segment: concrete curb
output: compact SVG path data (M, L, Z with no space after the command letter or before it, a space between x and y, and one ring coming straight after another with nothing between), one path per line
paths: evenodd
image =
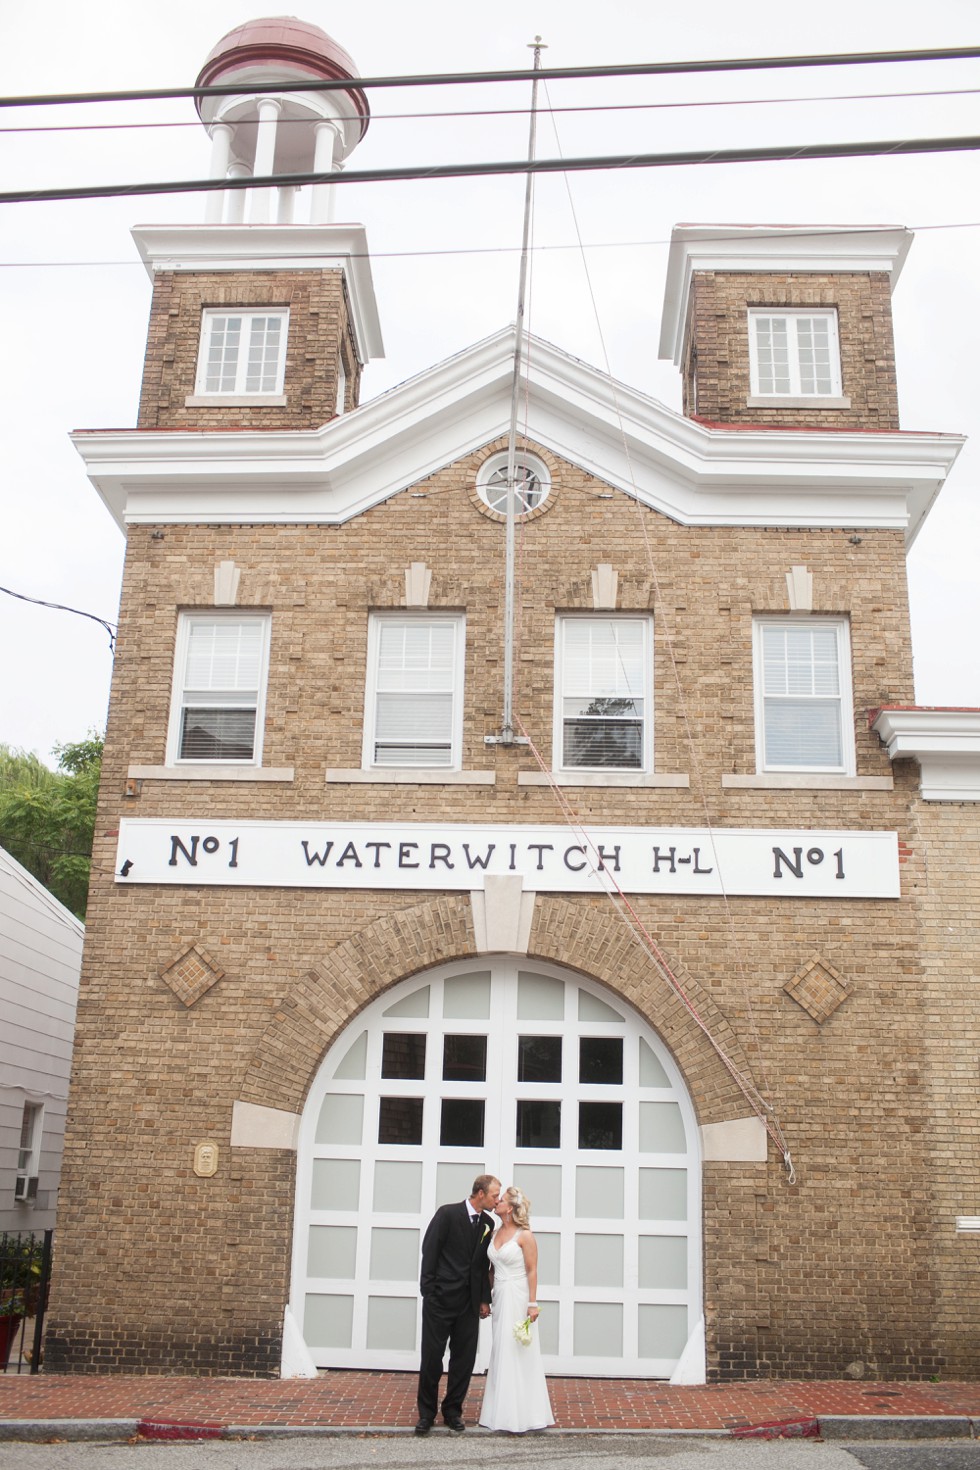
M116 1442L140 1439L178 1441L318 1438L346 1436L398 1437L413 1433L412 1426L334 1425L231 1425L162 1419L76 1419L0 1420L0 1442ZM837 1441L884 1441L980 1438L980 1420L962 1416L925 1415L921 1416L823 1415L817 1417L728 1428L582 1429L549 1428L541 1437L647 1437L697 1439L757 1438L761 1439L818 1438ZM470 1432L481 1439L490 1437L492 1432L473 1425Z
M821 1415L819 1419L821 1437L830 1440L913 1440L943 1438L977 1438L980 1433L980 1421L964 1416L893 1416L869 1415L865 1416Z

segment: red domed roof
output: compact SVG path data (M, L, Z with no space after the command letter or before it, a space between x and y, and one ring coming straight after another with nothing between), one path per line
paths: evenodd
M356 80L359 74L353 60L341 46L318 26L288 16L252 20L238 26L224 36L212 49L199 72L195 85L200 87L233 82L235 73L245 68L257 66L282 68L282 80L299 80L304 76L326 80ZM349 95L367 124L369 109L365 95L360 88L351 87ZM201 98L196 102L200 112Z

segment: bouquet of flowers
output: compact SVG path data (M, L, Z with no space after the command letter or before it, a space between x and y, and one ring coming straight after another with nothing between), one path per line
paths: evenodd
M528 1317L514 1325L513 1331L516 1341L524 1346L530 1346L531 1340L532 1318Z

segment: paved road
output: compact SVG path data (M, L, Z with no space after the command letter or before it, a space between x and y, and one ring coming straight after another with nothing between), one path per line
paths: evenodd
M980 1470L980 1441L930 1441L921 1443L853 1444L806 1441L734 1441L726 1437L635 1435L530 1436L518 1439L503 1435L472 1434L463 1442L446 1434L419 1441L409 1436L373 1436L343 1434L246 1442L99 1444L0 1444L0 1470L379 1470L438 1470L472 1462L506 1461L507 1470L633 1470L648 1466L650 1470L862 1470Z

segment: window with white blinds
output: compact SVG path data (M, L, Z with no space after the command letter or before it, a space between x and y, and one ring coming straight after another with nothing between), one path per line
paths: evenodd
M758 619L755 626L757 752L761 771L801 771L854 774L849 645L845 620L814 618L804 620Z
M260 616L240 617L182 615L178 630L174 703L171 723L170 762L260 763L262 722L268 663L269 618Z
M816 397L839 397L842 392L841 372L836 310L813 311L788 311L772 312L759 309L749 311L751 394L761 396Z
M557 619L555 751L559 753L557 762L563 769L650 771L652 744L651 696L651 624L649 618L597 618L570 616Z
M243 310L232 312L204 311L196 390L201 395L228 395L237 396L281 394L283 390L288 320L287 309L270 310Z
M365 766L460 768L464 640L463 616L405 617L375 615L369 624L369 677L364 758Z

